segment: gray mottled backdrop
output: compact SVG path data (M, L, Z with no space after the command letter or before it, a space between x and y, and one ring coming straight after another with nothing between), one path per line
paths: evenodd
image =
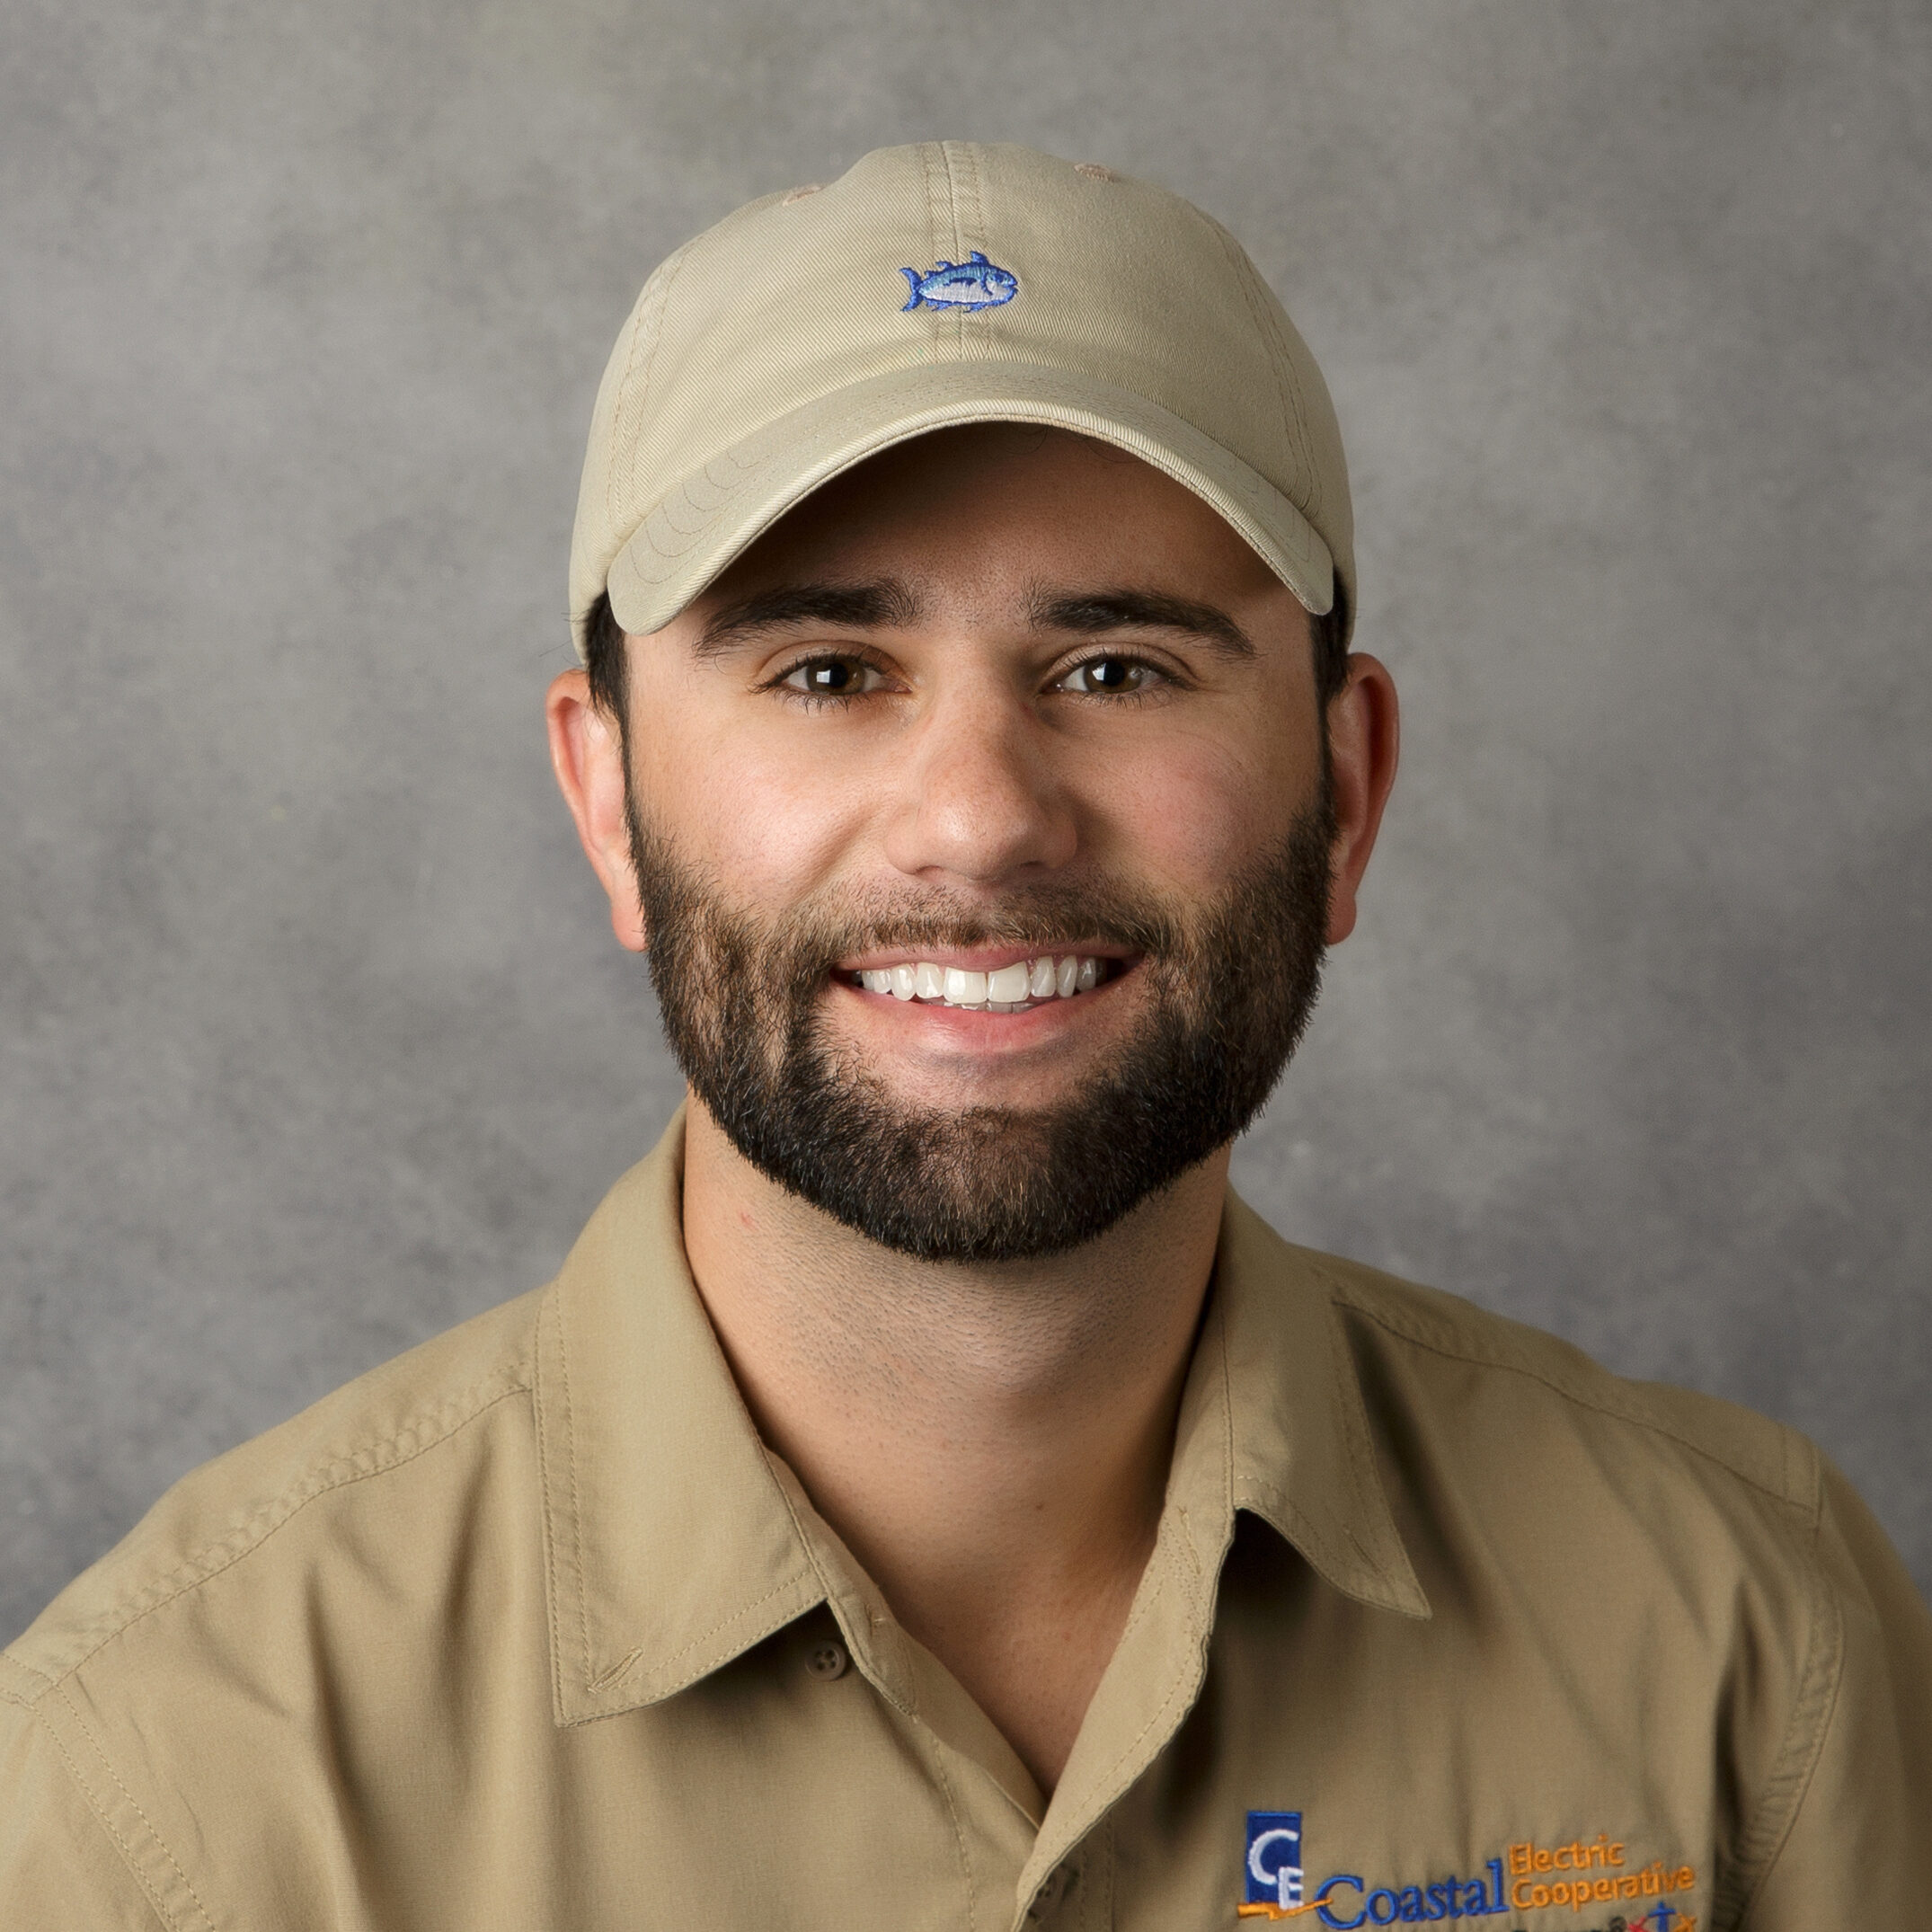
M562 579L581 438L605 352L646 270L688 233L758 192L831 175L873 145L935 134L1019 138L1168 182L1241 233L1329 368L1359 482L1366 643L1393 663L1407 700L1407 760L1358 936L1340 953L1304 1059L1238 1158L1241 1182L1281 1227L1563 1331L1618 1369L1740 1397L1812 1431L1851 1472L1932 1583L1931 1087L1932 14L1922 0L1584 0L813 1L9 0L0 47L0 1633L11 1632L182 1471L430 1331L546 1278L604 1187L651 1143L677 1095L641 971L616 948L545 765L538 700L566 653Z

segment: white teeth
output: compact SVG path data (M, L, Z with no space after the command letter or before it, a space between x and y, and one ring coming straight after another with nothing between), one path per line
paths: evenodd
M1014 1005L1024 1002L1028 996L1031 974L1028 962L1023 961L989 972L987 977L987 996L989 1002Z
M918 1000L971 1009L1009 1013L1027 1010L1029 1003L1093 991L1099 982L1101 961L1093 957L1050 955L1015 962L989 972L978 972L926 962L901 962L890 967L861 970L856 976L866 990L904 1001Z
M948 1005L975 1006L983 1005L987 997L987 973L947 968L944 972L944 998Z

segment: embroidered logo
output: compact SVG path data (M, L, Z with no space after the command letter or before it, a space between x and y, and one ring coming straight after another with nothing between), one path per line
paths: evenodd
M1274 1909L1268 1916L1285 1915L1302 1908L1301 1815L1298 1812L1249 1811L1246 1822L1245 1895L1243 1916L1255 1916L1250 1908Z
M1695 1868L1655 1859L1641 1868L1627 1860L1626 1845L1600 1833L1595 1840L1547 1845L1519 1840L1488 1861L1481 1876L1449 1875L1412 1883L1378 1882L1354 1873L1334 1872L1310 1887L1304 1873L1301 1812L1253 1811L1247 1812L1244 1898L1237 1917L1273 1922L1314 1915L1312 1923L1334 1932L1361 1932L1369 1927L1557 1912L1577 1932L1698 1932L1698 1916L1683 1909L1698 1884ZM1607 1925L1597 1909L1609 1908Z
M1594 1844L1581 1840L1550 1847L1526 1840L1508 1846L1511 1902L1519 1911L1564 1906L1576 1914L1598 1905L1636 1904L1629 1917L1619 1911L1610 1918L1608 1932L1697 1932L1697 1919L1670 1901L1671 1895L1691 1892L1697 1886L1697 1872L1687 1864L1671 1867L1659 1858L1640 1868L1628 1863L1626 1845L1600 1833Z
M1019 291L1019 279L1010 270L990 262L984 253L975 249L967 262L957 264L944 259L924 275L910 266L901 269L908 283L909 296L900 313L909 312L923 306L939 309L952 308L972 312L1008 303Z

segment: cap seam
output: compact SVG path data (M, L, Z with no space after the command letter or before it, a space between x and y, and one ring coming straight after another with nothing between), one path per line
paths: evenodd
M984 203L977 144L965 144L960 149L964 164L963 181L955 176L955 222L960 252L983 250L992 240ZM962 360L965 359L969 322L974 325L974 337L981 341L998 331L1003 310L997 306L975 314L963 310L958 311L959 340ZM970 199L971 210L970 217L960 211L962 199Z
M962 225L960 183L955 157L959 144L946 141L940 144L941 154L944 163L951 238L946 259L955 262L967 252ZM954 360L964 361L966 310L955 306L943 319L950 328Z
M935 261L942 252L942 199L941 172L945 161L943 143L924 143L919 147L922 173L925 183L929 254ZM941 332L948 317L944 311L935 308L921 312L928 361L935 366L942 361Z
M1271 305L1272 292L1263 300L1264 284L1256 267L1236 236L1221 224L1201 212L1201 217L1218 235L1257 329L1272 348L1277 405L1281 411L1284 428L1293 439L1298 466L1305 479L1309 501L1300 507L1312 524L1323 512L1322 476L1315 456L1295 361Z
M1216 237L1237 284L1256 332L1277 348L1252 283L1252 268L1235 236L1219 223L1203 213L1200 216ZM1312 464L1308 462L1305 437L1298 409L1291 409L1281 371L1273 371L1273 398L1283 434L1294 443L1298 467L1312 479Z
M631 406L634 377L636 385L636 407L640 412L649 395L651 374L663 332L662 322L671 287L698 238L695 238L678 248L651 276L637 305L625 370L613 407L613 430L616 430L616 418ZM607 472L606 513L609 522L616 524L617 467L615 450ZM637 370L638 356L649 320L649 346L642 373ZM625 447L635 446L635 437L625 438Z

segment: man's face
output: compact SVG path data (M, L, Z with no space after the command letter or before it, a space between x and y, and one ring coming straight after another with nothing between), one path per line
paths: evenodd
M1249 548L1200 500L1139 460L1062 432L997 426L941 432L879 456L808 499L665 631L629 642L630 828L639 914L669 1038L696 1095L743 1155L776 1180L877 1241L925 1257L992 1260L1050 1253L1089 1238L1232 1137L1264 1102L1312 1005L1328 914L1334 819L1305 612Z

